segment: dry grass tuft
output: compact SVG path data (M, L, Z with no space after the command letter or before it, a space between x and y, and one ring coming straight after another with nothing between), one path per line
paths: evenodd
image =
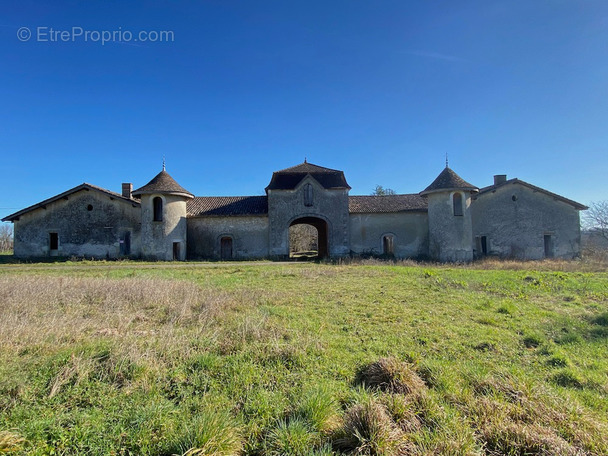
M404 433L391 418L386 408L373 400L353 406L345 413L342 426L339 430L333 446L338 450L358 455L381 455L388 456L406 454L411 446L406 440Z
M418 375L410 364L401 361L392 357L381 359L362 367L357 374L355 381L359 384L363 384L372 388L394 393L407 394L423 394L426 390L426 386L424 382Z
M21 450L24 443L25 443L25 439L18 434L12 431L0 431L0 454L7 454Z

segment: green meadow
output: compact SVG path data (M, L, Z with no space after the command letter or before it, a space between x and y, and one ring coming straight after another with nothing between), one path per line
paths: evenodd
M31 455L495 455L608 455L608 273L573 266L537 268L534 264L453 267L410 263L315 264L311 263L152 264L129 262L70 262L58 264L5 264L0 267L0 453Z

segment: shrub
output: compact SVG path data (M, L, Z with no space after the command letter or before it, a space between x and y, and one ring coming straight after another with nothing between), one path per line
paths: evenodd
M411 365L400 361L395 358L383 358L375 362L369 364L360 369L356 377L356 383L365 385L372 388L395 393L409 394L420 393L426 390L426 386L424 382L413 369Z
M285 455L296 456L306 456L317 441L319 436L310 430L306 422L302 419L297 417L288 421L284 420L280 421L276 427L270 431L266 439L266 454L269 456L281 456Z
M334 442L334 447L339 450L347 452L351 451L358 455L384 455L388 456L402 454L405 448L404 435L392 420L384 406L371 400L365 403L353 406L345 414L342 428L340 429Z

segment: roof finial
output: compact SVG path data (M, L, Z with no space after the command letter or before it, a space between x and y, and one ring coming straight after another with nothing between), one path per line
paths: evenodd
M307 158L305 155L304 163L307 163Z
M448 154L446 151L445 158L446 168L448 168Z
M162 166L164 172L166 169L165 157L163 154L163 159Z

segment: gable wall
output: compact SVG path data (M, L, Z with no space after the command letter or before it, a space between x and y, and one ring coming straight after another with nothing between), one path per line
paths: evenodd
M501 186L494 192L489 192L479 195L473 202L471 206L473 225L473 243L476 255L480 255L477 237L486 235L488 244L488 254L521 259L541 259L545 257L544 234L551 234L553 241L554 258L572 258L580 255L580 223L579 212L570 205L543 193L535 191L520 184L516 183ZM511 200L514 195L517 201Z
M120 242L126 231L131 231L131 256L137 256L139 251L140 209L125 201L117 199L112 200L108 195L92 190L82 190L68 196L67 200L61 199L46 205L46 209L40 208L22 215L14 224L14 253L16 257L42 257L51 255L102 258L116 258L120 256ZM49 235L52 231L58 233L59 247L56 252L49 249ZM86 210L88 205L94 208L90 211Z

